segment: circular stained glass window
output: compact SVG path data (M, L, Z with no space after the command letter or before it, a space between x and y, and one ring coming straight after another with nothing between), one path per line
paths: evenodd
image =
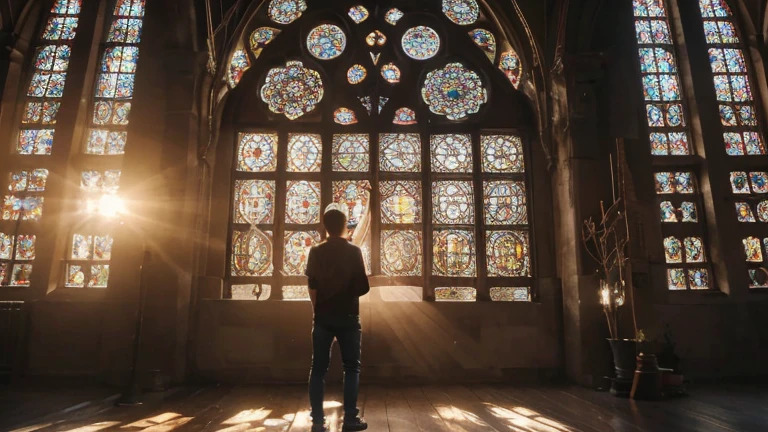
M410 57L417 60L425 60L434 57L437 53L440 47L440 39L436 31L429 27L423 26L417 26L406 31L402 38L401 43L404 52Z
M469 25L475 23L479 16L479 7L475 0L442 0L442 10L446 17L456 24L461 25Z
M392 63L383 66L381 70L381 75L388 83L395 84L400 82L401 73L398 67Z
M346 37L342 30L337 26L332 24L324 24L314 28L309 34L307 38L307 47L310 53L315 57L321 60L328 60L333 59L342 54L346 46Z
M450 63L443 68L432 71L428 73L421 91L423 100L434 114L443 115L452 120L460 120L471 114L477 113L482 105L487 101L488 95L478 74L459 63Z
M281 24L289 24L298 19L307 8L306 0L272 0L269 6L268 13L269 17L275 22Z
M351 84L358 84L366 78L367 74L366 68L359 64L356 64L349 68L347 74L348 82Z

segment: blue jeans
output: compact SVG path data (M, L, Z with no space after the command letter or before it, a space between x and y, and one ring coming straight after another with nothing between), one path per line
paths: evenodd
M344 405L345 419L355 419L359 413L357 406L361 360L361 324L358 316L349 316L314 323L312 334L313 344L313 354L309 382L309 395L311 406L311 414L314 424L323 424L325 419L323 411L325 376L330 364L331 351L334 338L339 343L344 371Z

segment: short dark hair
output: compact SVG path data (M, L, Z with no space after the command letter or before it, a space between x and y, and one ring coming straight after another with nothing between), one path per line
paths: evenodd
M331 209L326 212L323 216L323 223L325 228L329 235L340 236L346 226L347 221L347 217L344 213L340 211L335 209Z

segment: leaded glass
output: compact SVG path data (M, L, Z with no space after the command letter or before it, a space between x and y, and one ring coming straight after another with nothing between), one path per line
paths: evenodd
M350 8L348 12L349 17L357 24L359 24L364 21L369 17L369 12L365 7L361 5L357 5Z
M35 259L35 247L36 235L18 235L16 239L16 245L15 260L21 260L30 261Z
M384 46L387 40L386 36L379 30L375 30L368 34L365 40L367 45L371 47L378 46Z
M383 274L389 276L422 276L422 234L420 231L404 230L383 230L381 233L381 269Z
M365 67L359 64L356 64L349 68L347 74L347 78L349 83L354 85L358 84L364 80L367 75L367 71L366 71Z
M738 222L755 222L755 219L751 209L748 203L744 202L736 202L735 204Z
M125 125L129 124L129 119L131 107L131 102L103 101L96 101L94 104L92 122L96 125Z
M480 12L479 7L475 0L442 0L442 10L448 19L459 25L469 25L473 24L477 21Z
M111 24L107 39L107 42L111 42L135 44L140 42L143 24L143 19L114 19Z
M488 276L513 277L525 277L530 276L529 235L526 231L488 231L486 234L486 248Z
M311 181L288 181L286 191L286 211L285 222L296 224L315 224L320 222L321 190L320 182L312 182Z
M750 189L747 177L747 173L739 171L740 172L731 172L730 177L732 188L734 194L750 194Z
M379 140L380 150L380 170L386 172L417 172L421 171L421 142L419 134L380 134Z
M27 102L24 111L22 119L22 124L32 124L39 123L45 125L51 125L56 123L56 119L61 103L59 102L45 101L43 102Z
M269 3L268 14L269 18L275 22L281 24L289 24L298 19L307 8L305 0L273 0Z
M263 180L235 180L234 223L260 224L272 224L274 219L275 182Z
M698 216L697 209L695 203L691 202L683 202L681 205L680 212L682 215L682 222L687 223L687 222L696 223L698 222Z
M400 19L404 16L403 12L396 8L391 9L386 12L385 17L386 22L393 26L395 26Z
M757 213L758 219L762 222L768 223L768 201L765 201L765 200L760 202L757 206Z
M668 290L686 290L686 273L684 269L676 268L667 269Z
M21 192L25 191L30 192L40 192L44 191L49 173L47 169L35 169L31 171L19 171L11 173L10 176L9 191L14 192Z
M446 134L444 135L433 135L430 137L431 145L431 163L433 172L450 173L471 173L473 169L472 147L471 142L471 136L466 134Z
M666 237L663 242L665 251L666 263L683 263L682 252L682 244L680 240L675 237Z
M85 286L85 276L83 266L79 265L73 265L69 264L67 267L67 279L65 283L65 287L70 288L81 288Z
M417 124L416 114L413 110L409 108L403 107L396 110L393 120L393 124L400 125L410 125Z
M370 55L372 62L374 65L375 66L377 65L380 58L381 53L375 53L371 52Z
M746 148L747 155L765 155L766 153L765 147L760 132L744 132L743 135Z
M471 302L476 301L477 292L475 288L469 287L439 287L435 289L435 300L438 302Z
M322 147L321 136L318 134L289 134L287 151L288 155L287 172L320 172L322 159Z
M358 122L355 112L347 108L343 107L338 109L334 113L334 122L341 125L350 125L355 124Z
M433 222L436 224L474 224L475 219L474 214L474 197L472 181L437 181L432 183Z
M236 87L242 78L243 74L250 68L251 64L245 49L241 48L236 49L231 58L229 64L227 79L228 84L232 88Z
M32 264L14 264L10 284L12 286L30 286L30 280L33 268Z
M35 69L40 71L55 72L66 72L68 69L69 60L71 55L71 47L67 45L48 45L40 48L38 51L35 62Z
M309 301L310 297L309 290L307 286L283 286L281 292L282 290L282 299L286 301Z
M435 30L426 26L419 26L408 29L404 34L401 41L402 48L406 55L416 60L426 60L435 56L440 48L440 38Z
M506 76L515 89L519 88L521 82L522 70L520 58L514 50L508 50L501 54L499 62L499 68Z
M52 147L55 129L42 129L38 130L20 130L17 146L17 153L24 155L50 155Z
M420 182L416 181L384 181L379 183L381 198L381 209L382 223L387 224L409 224L421 222L422 206L422 187Z
M118 0L114 10L114 15L122 16L143 17L145 8L145 0Z
M525 183L521 181L503 180L497 181L484 181L484 201L485 223L488 225L524 225L528 223L527 208L527 199Z
M52 73L43 72L34 74L27 92L27 96L34 97L48 97L55 98L62 97L66 81L67 73Z
M686 263L700 263L705 261L703 242L700 238L696 237L688 237L684 239L684 244L686 252Z
M315 109L316 105L322 100L324 92L322 80L318 72L304 67L302 61L288 61L284 67L273 68L268 72L265 82L260 91L261 98L268 106L271 111L277 114L283 114L290 120L294 120Z
M381 74L384 80L391 84L395 84L400 82L401 74L400 70L397 66L392 63L389 63L381 67Z
M274 40L281 32L281 30L270 27L260 27L253 32L250 37L250 47L255 57L259 56L264 48Z
M341 55L346 46L346 37L344 33L338 26L331 24L323 24L312 29L307 37L307 47L310 53L316 58L323 60L328 60L333 59Z
M709 275L707 269L698 268L696 269L688 269L688 280L690 289L697 290L704 290L709 289Z
M14 241L13 236L0 232L0 259L7 260L11 260L12 256L13 246Z
M481 147L483 172L490 173L523 173L525 170L522 141L518 136L504 135L488 135L481 137Z
M92 260L93 240L93 236L89 235L79 234L73 234L72 247L70 258L73 260Z
M127 141L127 132L123 131L112 131L100 129L91 129L89 132L88 142L86 144L85 154L104 155L115 155L124 154L126 141Z
M278 138L277 134L239 133L238 156L238 171L253 172L275 172L277 164L277 150Z
M273 271L273 254L272 233L268 231L264 232L259 230L251 230L246 232L234 231L232 235L232 255L231 276L270 276Z
M688 172L657 172L655 175L656 190L657 194L671 194L675 193L682 194L691 194L695 192L694 180L692 174Z
M531 290L527 287L492 287L490 290L490 296L492 301L501 302L531 302Z
M433 231L433 275L441 276L460 277L476 277L475 252L475 241L474 232L470 230L446 229L438 229Z
M339 172L365 172L369 171L369 136L366 134L336 134L333 136L332 155L332 160L333 170Z
M41 219L44 200L44 198L39 196L27 197L17 197L13 195L8 195L3 198L2 211L2 220L29 220L36 221Z
M750 179L752 187L752 192L760 194L768 193L768 173L764 172L750 172Z
M42 38L46 40L71 40L75 38L78 25L78 18L62 17L50 17L43 33Z
M478 74L466 68L460 63L449 63L444 68L431 71L427 75L421 93L423 99L433 113L446 116L449 120L460 120L471 114L477 113L482 105L487 102L488 94Z
M763 257L762 250L759 238L751 236L743 239L743 243L745 251L746 257L746 261L749 262L759 263L763 262Z
M347 223L347 227L351 229L355 228L360 224L368 209L370 200L371 190L370 182L366 180L350 180L346 181L337 181L333 182L333 197L334 203L338 203L345 206L348 219Z
M366 96L364 97L359 97L359 99L361 103L366 110L369 116L371 115L373 107L372 104L371 98L370 96Z
M764 288L768 287L768 275L765 270L761 268L762 269L749 269L748 272L750 280L750 288Z
M468 33L473 42L483 51L492 63L495 61L496 51L496 42L493 33L485 29L478 28L473 30Z
M286 231L285 236L285 241L283 267L286 275L293 276L303 276L305 271L310 248L315 244L320 243L320 234L316 231L295 231L297 232Z
M103 264L98 265L91 265L91 272L88 284L88 288L106 288L108 284L109 274L109 265Z
M65 15L76 15L80 13L82 0L56 0L52 7L50 12L54 14Z
M389 100L389 98L385 97L379 97L378 112L380 114L385 106Z

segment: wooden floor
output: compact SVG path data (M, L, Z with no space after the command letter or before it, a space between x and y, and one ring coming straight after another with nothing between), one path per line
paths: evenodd
M528 388L488 385L456 386L393 387L366 386L361 389L360 405L372 432L412 432L445 431L475 432L510 431L537 432L616 431L680 432L691 431L768 431L768 391L757 387L727 386L691 389L689 397L655 402L635 402L586 389L573 387L551 388ZM113 406L117 395L103 388L52 389L0 389L0 431L30 432L68 431L89 432L115 430L128 432L205 431L261 431L304 432L310 429L305 388L297 386L243 387L221 386L196 388L179 388L166 392L145 395L145 405L132 408L117 408ZM338 422L341 413L341 395L339 387L330 387L326 399L326 414L333 425L331 431L339 431Z

